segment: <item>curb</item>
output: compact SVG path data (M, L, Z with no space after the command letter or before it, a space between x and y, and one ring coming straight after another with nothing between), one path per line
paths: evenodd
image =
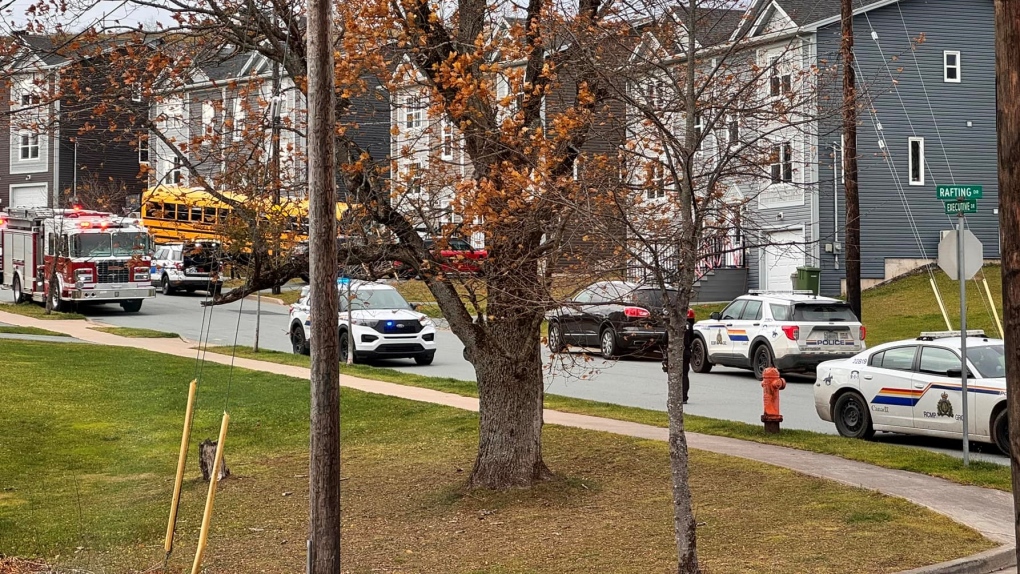
M1012 545L1004 545L984 552L954 560L901 572L895 574L990 574L1016 565L1016 548Z
M262 295L261 298L263 302L267 302L278 305L283 306L288 305L281 299L264 295ZM256 301L260 298L256 295L252 294L245 297L246 300Z

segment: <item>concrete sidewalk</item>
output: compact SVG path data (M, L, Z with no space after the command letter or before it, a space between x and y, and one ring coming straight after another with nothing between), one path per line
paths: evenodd
M809 475L902 498L935 511L976 530L1002 546L976 556L910 571L910 574L989 573L1015 566L1013 501L1010 493L973 486L965 486L929 476L877 467L828 455L703 434L686 433L688 444L692 448L753 460L787 468ZM107 345L136 348L183 357L196 357L195 344L177 339L129 339L88 329L89 322L81 320L41 320L0 311L0 321L13 325L38 327L64 333L85 341ZM479 410L477 399L427 389L346 376L341 379L342 386L369 392L475 411ZM544 421L548 423L662 441L668 440L668 429L611 419L546 410ZM310 369L211 353L204 356L208 362L233 365L249 369L306 379L310 376Z

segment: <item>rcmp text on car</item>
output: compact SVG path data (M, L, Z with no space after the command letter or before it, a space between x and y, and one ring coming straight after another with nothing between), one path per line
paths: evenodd
M816 411L823 420L834 422L839 433L846 437L869 438L876 431L882 431L950 438L962 438L963 428L960 340L960 332L925 332L918 338L885 343L846 359L829 361L819 365L814 390ZM969 437L975 441L994 443L1003 453L1008 453L1008 435L1004 349L1003 340L987 338L982 331L967 331L967 355L969 367L967 390Z

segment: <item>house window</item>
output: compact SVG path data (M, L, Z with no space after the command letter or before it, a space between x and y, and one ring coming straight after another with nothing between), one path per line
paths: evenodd
M182 161L180 157L175 157L169 170L168 179L171 184L175 185L179 185L183 184L183 178Z
M735 115L728 116L726 125L727 131L727 143L730 148L736 148L739 144L739 118Z
M646 197L651 200L664 198L666 194L667 180L665 173L665 169L662 163L656 162L650 164L650 179L648 188L646 190Z
M780 57L770 57L769 62L770 96L778 96L792 92L792 82L790 73L783 73L781 61Z
M957 83L961 82L961 72L960 51L944 51L944 82Z
M453 158L453 125L448 121L444 121L442 125L442 134L441 153L442 159L448 160Z
M909 185L924 185L924 138L919 138L915 137L908 140L909 152Z
M646 87L646 103L651 109L656 110L662 109L663 105L663 97L664 85L661 80L653 80Z
M234 129L233 136L235 140L241 139L246 118L245 104L243 96L239 95L234 101L234 113L233 117L234 125Z
M420 97L411 97L407 100L406 107L405 125L406 129L417 129L421 127L422 123L422 102Z
M138 146L138 155L139 163L148 164L149 162L149 142L147 136L140 136Z
M132 85L131 100L134 102L142 102L142 86L140 82L136 82Z
M409 165L408 172L408 192L416 196L420 194L422 190L422 164L419 162L414 162Z
M788 142L772 146L771 158L772 162L770 166L772 183L793 183L793 177L792 145Z
M41 103L41 99L38 93L31 91L27 91L21 94L21 106L36 106Z
M214 129L215 111L213 103L208 101L202 103L202 117L203 135L208 137L212 135ZM208 145L208 140L204 139L202 143Z
M26 133L28 132L20 134L20 154L19 156L21 160L29 160L38 159L40 155L39 135L35 133Z

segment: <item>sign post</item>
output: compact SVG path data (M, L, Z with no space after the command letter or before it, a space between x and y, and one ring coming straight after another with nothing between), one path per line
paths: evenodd
M957 247L958 251L957 269L960 289L960 301L961 317L960 321L961 337L961 389L962 393L963 429L962 441L964 466L969 466L969 442L968 389L967 332L966 280L964 262L965 258L964 240L965 234L965 214L961 211L958 215Z
M947 215L958 215L957 231L950 233L939 245L939 265L951 278L959 281L961 318L960 323L961 389L962 393L963 455L964 466L969 466L968 368L967 355L967 322L966 283L980 268L983 261L983 247L974 235L965 229L965 216L969 213L977 213L977 199L983 198L983 189L981 185L937 185L936 190L937 199L944 201L944 210ZM955 240L955 254L951 247Z

